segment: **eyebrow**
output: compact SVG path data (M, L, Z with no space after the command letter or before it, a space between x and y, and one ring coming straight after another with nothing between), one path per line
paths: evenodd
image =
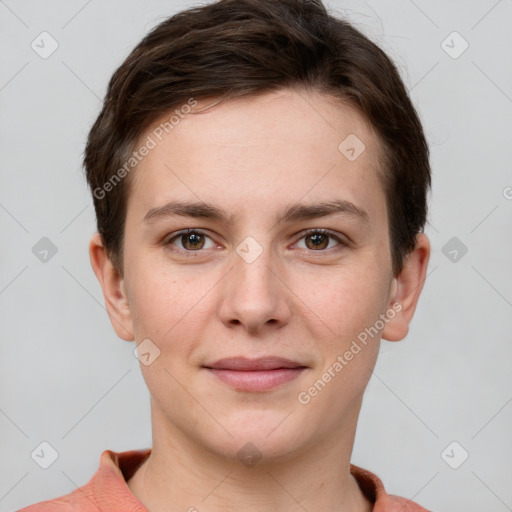
M333 201L310 204L295 204L286 208L277 214L274 219L275 224L295 221L312 219L337 214L341 214L355 217L365 221L369 221L369 216L367 212L349 201L339 199ZM212 204L201 202L170 201L164 205L153 208L148 211L144 217L142 222L146 224L151 224L160 219L176 216L184 216L198 218L209 219L228 223L233 220L233 215L229 215L226 211Z

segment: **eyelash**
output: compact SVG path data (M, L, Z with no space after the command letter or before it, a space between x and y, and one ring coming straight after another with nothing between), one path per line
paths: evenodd
M200 249L196 250L177 249L171 244L174 240L178 239L184 235L191 234L199 234L211 239L207 232L200 229L189 228L176 233L165 241L165 246L171 251L179 254L183 254L187 257L196 257L201 255L205 250ZM303 232L298 241L299 241L308 236L314 234L320 234L325 235L337 241L339 243L336 247L328 249L310 250L308 251L312 253L322 253L341 250L349 245L349 244L329 230L321 228L317 229L313 228Z

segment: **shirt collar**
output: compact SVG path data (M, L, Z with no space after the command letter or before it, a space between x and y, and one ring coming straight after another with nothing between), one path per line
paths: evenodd
M102 510L109 510L114 501L123 503L123 509L127 512L149 512L130 491L127 482L132 476L140 465L148 458L151 452L151 448L118 452L105 450L101 455L99 468L90 482L95 498ZM358 483L360 488L374 506L373 512L390 512L396 509L389 506L397 505L396 510L406 511L421 511L425 510L417 505L413 508L409 508L408 500L387 495L382 481L374 474L367 470L351 464L350 471Z

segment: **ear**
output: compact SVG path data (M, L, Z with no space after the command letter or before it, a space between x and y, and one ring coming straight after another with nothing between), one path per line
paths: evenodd
M124 280L112 264L99 233L95 233L90 240L89 249L89 254L92 268L102 288L106 307L110 320L118 336L125 341L134 341L134 333L131 313L125 287Z
M414 314L426 276L427 268L430 256L430 244L426 235L421 233L416 236L416 244L414 250L407 255L401 273L393 279L389 305L388 307L396 312L395 316L386 324L382 332L382 338L389 341L399 341L406 337L408 333L410 323Z

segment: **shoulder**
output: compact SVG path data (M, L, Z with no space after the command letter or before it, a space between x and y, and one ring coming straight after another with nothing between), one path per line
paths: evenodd
M411 500L398 496L387 494L383 483L379 477L366 469L351 464L351 473L356 479L362 491L374 505L373 512L431 512Z
M126 481L140 464L148 457L151 449L116 452L105 449L101 455L99 467L88 483L75 489L71 493L53 499L37 503L18 510L15 512L76 512L107 511L118 505L123 505L123 510L140 511L146 511L129 490Z
M70 493L51 499L32 504L18 510L15 512L79 512L85 510L102 510L99 506L95 489L98 481L103 480L108 464L108 457L112 454L117 455L109 450L102 452L99 468L89 481L84 485L75 489Z
M80 507L87 504L89 509L96 507L96 502L88 495L90 494L87 490L87 486L74 490L69 494L52 499L29 505L17 511L18 512L78 512L83 509L76 507Z
M408 499L401 497L393 495L386 495L386 507L385 512L399 511L402 512L431 512L418 504ZM374 511L379 512L380 508ZM384 512L384 509L381 510Z

